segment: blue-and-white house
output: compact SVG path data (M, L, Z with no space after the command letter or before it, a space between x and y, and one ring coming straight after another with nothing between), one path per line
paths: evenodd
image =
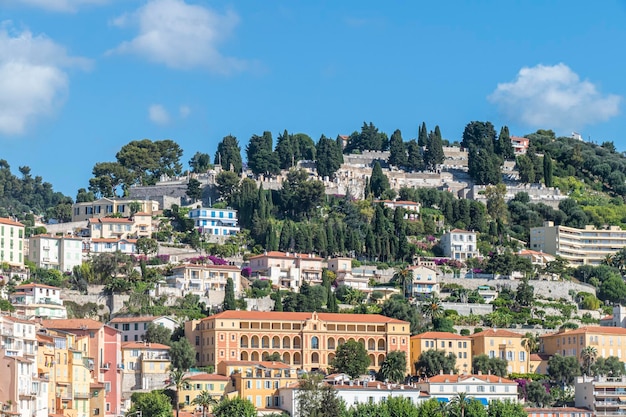
M194 226L200 233L219 236L227 236L237 234L240 230L238 225L237 210L229 208L224 209L199 207L201 208L197 208L191 209L188 214L189 218L194 221Z

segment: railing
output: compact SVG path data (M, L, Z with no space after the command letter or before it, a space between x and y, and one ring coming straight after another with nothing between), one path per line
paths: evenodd
M91 398L91 394L88 392L74 392L74 398L79 399L87 399Z

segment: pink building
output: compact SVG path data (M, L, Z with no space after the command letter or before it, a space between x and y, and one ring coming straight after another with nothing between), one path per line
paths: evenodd
M528 138L512 136L510 137L512 146L514 150L515 155L520 155L525 154L529 146L529 140Z
M273 285L286 288L297 289L301 286L304 281L318 284L322 282L322 258L316 256L312 254L304 254L274 251L270 251L263 254L254 256L250 258L250 266L253 277L269 279Z
M45 328L64 331L81 336L88 336L89 342L77 348L85 353L87 361L92 364L91 371L94 382L103 384L105 393L105 404L104 417L115 417L123 413L122 406L122 368L121 352L121 332L112 327L91 319L58 319L54 320L43 320L41 325Z

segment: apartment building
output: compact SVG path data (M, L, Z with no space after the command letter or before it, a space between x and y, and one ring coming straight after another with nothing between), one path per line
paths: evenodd
M478 333L475 333L469 336L472 340L472 357L478 355L485 354L492 358L500 358L508 361L507 369L508 373L527 373L529 368L529 360L528 353L522 345L523 335L508 330L498 329L489 329Z
M517 382L509 379L492 375L471 374L467 375L459 374L450 375L444 374L439 374L419 382L418 381L417 386L420 390L428 392L431 396L441 402L449 402L456 397L460 393L465 393L469 397L479 401L486 406L492 401L503 401L518 402Z
M613 315L608 315L600 319L600 326L619 327L626 328L626 307L621 305L614 305L613 308Z
M92 218L100 218L118 215L122 217L131 217L133 205L136 213L145 213L151 216L159 213L159 204L157 201L136 199L118 198L102 198L91 202L86 202L76 203L72 205L72 222L77 222L86 221Z
M338 285L345 285L363 291L370 291L369 282L370 277L363 274L354 273L352 266L352 258L346 257L336 257L328 260L327 265L328 270L334 272L336 275L336 281Z
M376 314L367 315L306 312L270 312L238 311L225 311L201 320L189 321L185 323L185 335L195 348L198 366L215 366L224 361L234 360L249 361L258 361L277 352L285 364L309 371L317 369L327 369L336 352L337 347L349 340L354 340L364 344L370 359L370 369L377 370L384 360L388 352L397 350L404 351L409 359L410 323ZM411 372L408 364L406 372Z
M423 352L430 350L438 350L443 351L447 355L451 353L456 356L456 368L459 373L471 373L472 349L472 339L468 337L446 332L436 332L432 331L412 336L410 339L410 360L411 370L414 375L419 375L419 370L414 369L414 364L418 361Z
M626 231L616 226L610 226L606 229L596 229L593 225L588 225L581 229L559 225L555 225L550 221L546 221L543 226L530 228L530 249L543 252L564 258L571 266L590 265L599 265L605 260L607 256L615 253L626 246Z
M126 218L112 217L92 218L88 220L87 228L90 237L96 239L128 239L147 238L151 237L152 232L151 219L151 215L147 213L141 212L135 214L131 217Z
M514 136L510 136L512 146L514 150L515 155L521 155L525 154L529 146L530 142L528 138Z
M249 261L249 265L251 269L252 277L270 279L272 284L284 288L298 290L304 281L317 284L322 283L322 258L309 254L304 254L274 251L270 251L263 254L250 257Z
M593 412L595 416L621 416L626 414L626 377L615 377L599 376L593 377L584 376L578 377L574 383L575 403L575 407L585 408Z
M31 236L28 240L28 259L33 262L38 268L51 269L55 269L64 272L72 272L73 268L82 264L82 238L69 235L56 236L47 234Z
M440 292L440 287L437 281L437 274L435 269L422 265L409 266L409 269L412 273L411 295L414 297L419 297L426 296Z
M91 238L88 243L86 250L87 254L102 253L112 253L119 252L127 254L137 254L136 239L100 238Z
M230 377L225 375L202 373L194 373L187 377L180 394L180 402L185 405L180 409L188 412L201 411L201 407L193 404L193 400L199 396L203 391L207 391L215 401L220 401L225 395L227 391L233 389ZM207 413L211 412L213 408L209 407Z
M228 278L232 279L234 286L235 293L242 292L241 281L241 270L238 266L230 265L194 264L182 264L172 268L172 275L166 277L166 281L169 286L179 289L183 295L189 293L201 296L208 296L208 292L225 292L225 288Z
M0 218L0 263L7 263L10 267L20 268L20 269L24 267L24 238L25 226L21 223L8 218Z
M597 357L607 358L613 355L621 359L626 356L626 328L618 327L592 326L586 326L577 329L553 333L540 336L542 353L550 355L559 354L563 356L576 356L582 364L582 352L585 347L590 346L597 348Z
M280 389L298 382L298 375L296 369L291 366L280 362L260 361L223 361L218 364L217 369L218 374L227 375L231 378L234 386L234 390L240 398L245 398L254 404L257 409L269 410L274 409L279 409L283 406L280 395Z
M143 391L150 391L158 389L164 389L167 385L166 381L169 379L169 373L171 365L169 351L170 347L159 343L139 342L130 342L122 343L121 347L122 367L122 394L124 398L130 398L132 392Z
M15 292L10 295L11 304L15 307L16 314L25 318L31 319L36 317L46 319L58 318L63 319L67 318L67 312L65 307L61 298L61 288L35 283L28 284L20 285L15 288Z
M92 371L93 382L90 386L90 391L98 391L98 396L92 398L89 406L93 410L98 402L105 407L98 410L98 414L107 417L116 417L125 411L122 407L122 372L120 332L112 327L91 319L56 319L52 320L42 320L41 324L43 328L53 331L70 333L76 335L77 345L76 349L86 354L85 360Z
M474 258L479 256L477 245L477 232L469 231L458 229L454 229L445 233L441 236L440 243L445 257L451 258L456 260L463 261L470 258Z
M109 321L108 325L121 332L121 342L143 342L149 325L153 324L157 326L163 326L167 328L172 332L178 327L178 322L173 318L166 316L131 316L127 317L116 317Z
M528 415L528 417L595 417L595 413L591 410L587 409L572 407L548 407L544 408L534 407L527 407L523 409Z
M229 208L224 209L200 207L191 209L188 214L188 217L194 221L194 226L201 234L205 234L219 236L228 236L237 234L240 230L238 225L237 210Z

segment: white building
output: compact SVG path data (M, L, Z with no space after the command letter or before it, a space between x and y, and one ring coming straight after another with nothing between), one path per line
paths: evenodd
M462 392L486 405L491 401L503 401L518 402L517 383L513 380L492 375L458 375L439 374L417 383L418 388L429 393L431 397L437 398L439 401L448 402L457 396L457 394Z
M412 282L412 288L411 293L413 297L438 293L440 289L437 279L437 274L435 270L424 265L410 266L409 269L412 273L413 277Z
M136 243L136 239L126 239L108 238L96 239L92 238L88 243L88 252L93 253L114 253L118 251L127 254L137 254Z
M263 254L250 257L249 264L253 278L265 278L271 280L272 284L280 287L298 290L304 281L314 284L320 284L322 281L322 258L309 254L304 254L274 251L270 251Z
M369 291L369 277L362 275L353 273L352 266L352 258L346 257L336 257L328 260L328 269L336 274L336 281L338 285L345 285L363 291Z
M206 208L203 207L199 208L191 209L188 214L189 218L194 221L194 226L201 234L205 234L219 236L228 236L237 234L240 230L238 224L237 211L230 208L225 209L211 208Z
M21 223L8 218L0 218L0 263L7 263L12 267L24 268L24 258L23 254L24 246L24 236L25 226Z
M172 268L172 274L166 278L166 282L171 286L177 288L182 291L183 296L189 293L201 296L208 296L208 292L225 292L225 288L228 278L232 279L235 293L241 292L241 271L239 267L232 265L192 264L184 264Z
M166 316L133 316L129 317L116 317L111 320L108 325L120 331L122 342L144 342L146 331L150 324L166 327L172 332L178 327L178 322L173 318Z
M82 238L69 235L56 236L50 235L38 235L32 236L28 239L29 249L28 257L30 261L34 262L37 267L47 269L55 269L64 272L71 272L75 266L80 266L82 263Z
M36 283L21 285L16 287L16 292L12 293L10 299L18 315L31 319L36 317L46 319L63 319L67 318L67 312L62 300L60 288Z
M440 243L445 256L456 260L463 261L470 258L474 258L479 256L477 245L477 232L469 231L458 229L454 229L441 236Z
M108 216L119 215L123 217L131 217L131 206L136 205L138 209L136 213L146 213L149 215L157 214L159 210L159 202L152 200L148 200L121 198L103 198L90 202L86 202L76 203L72 205L72 222L86 221L92 218L103 218Z

